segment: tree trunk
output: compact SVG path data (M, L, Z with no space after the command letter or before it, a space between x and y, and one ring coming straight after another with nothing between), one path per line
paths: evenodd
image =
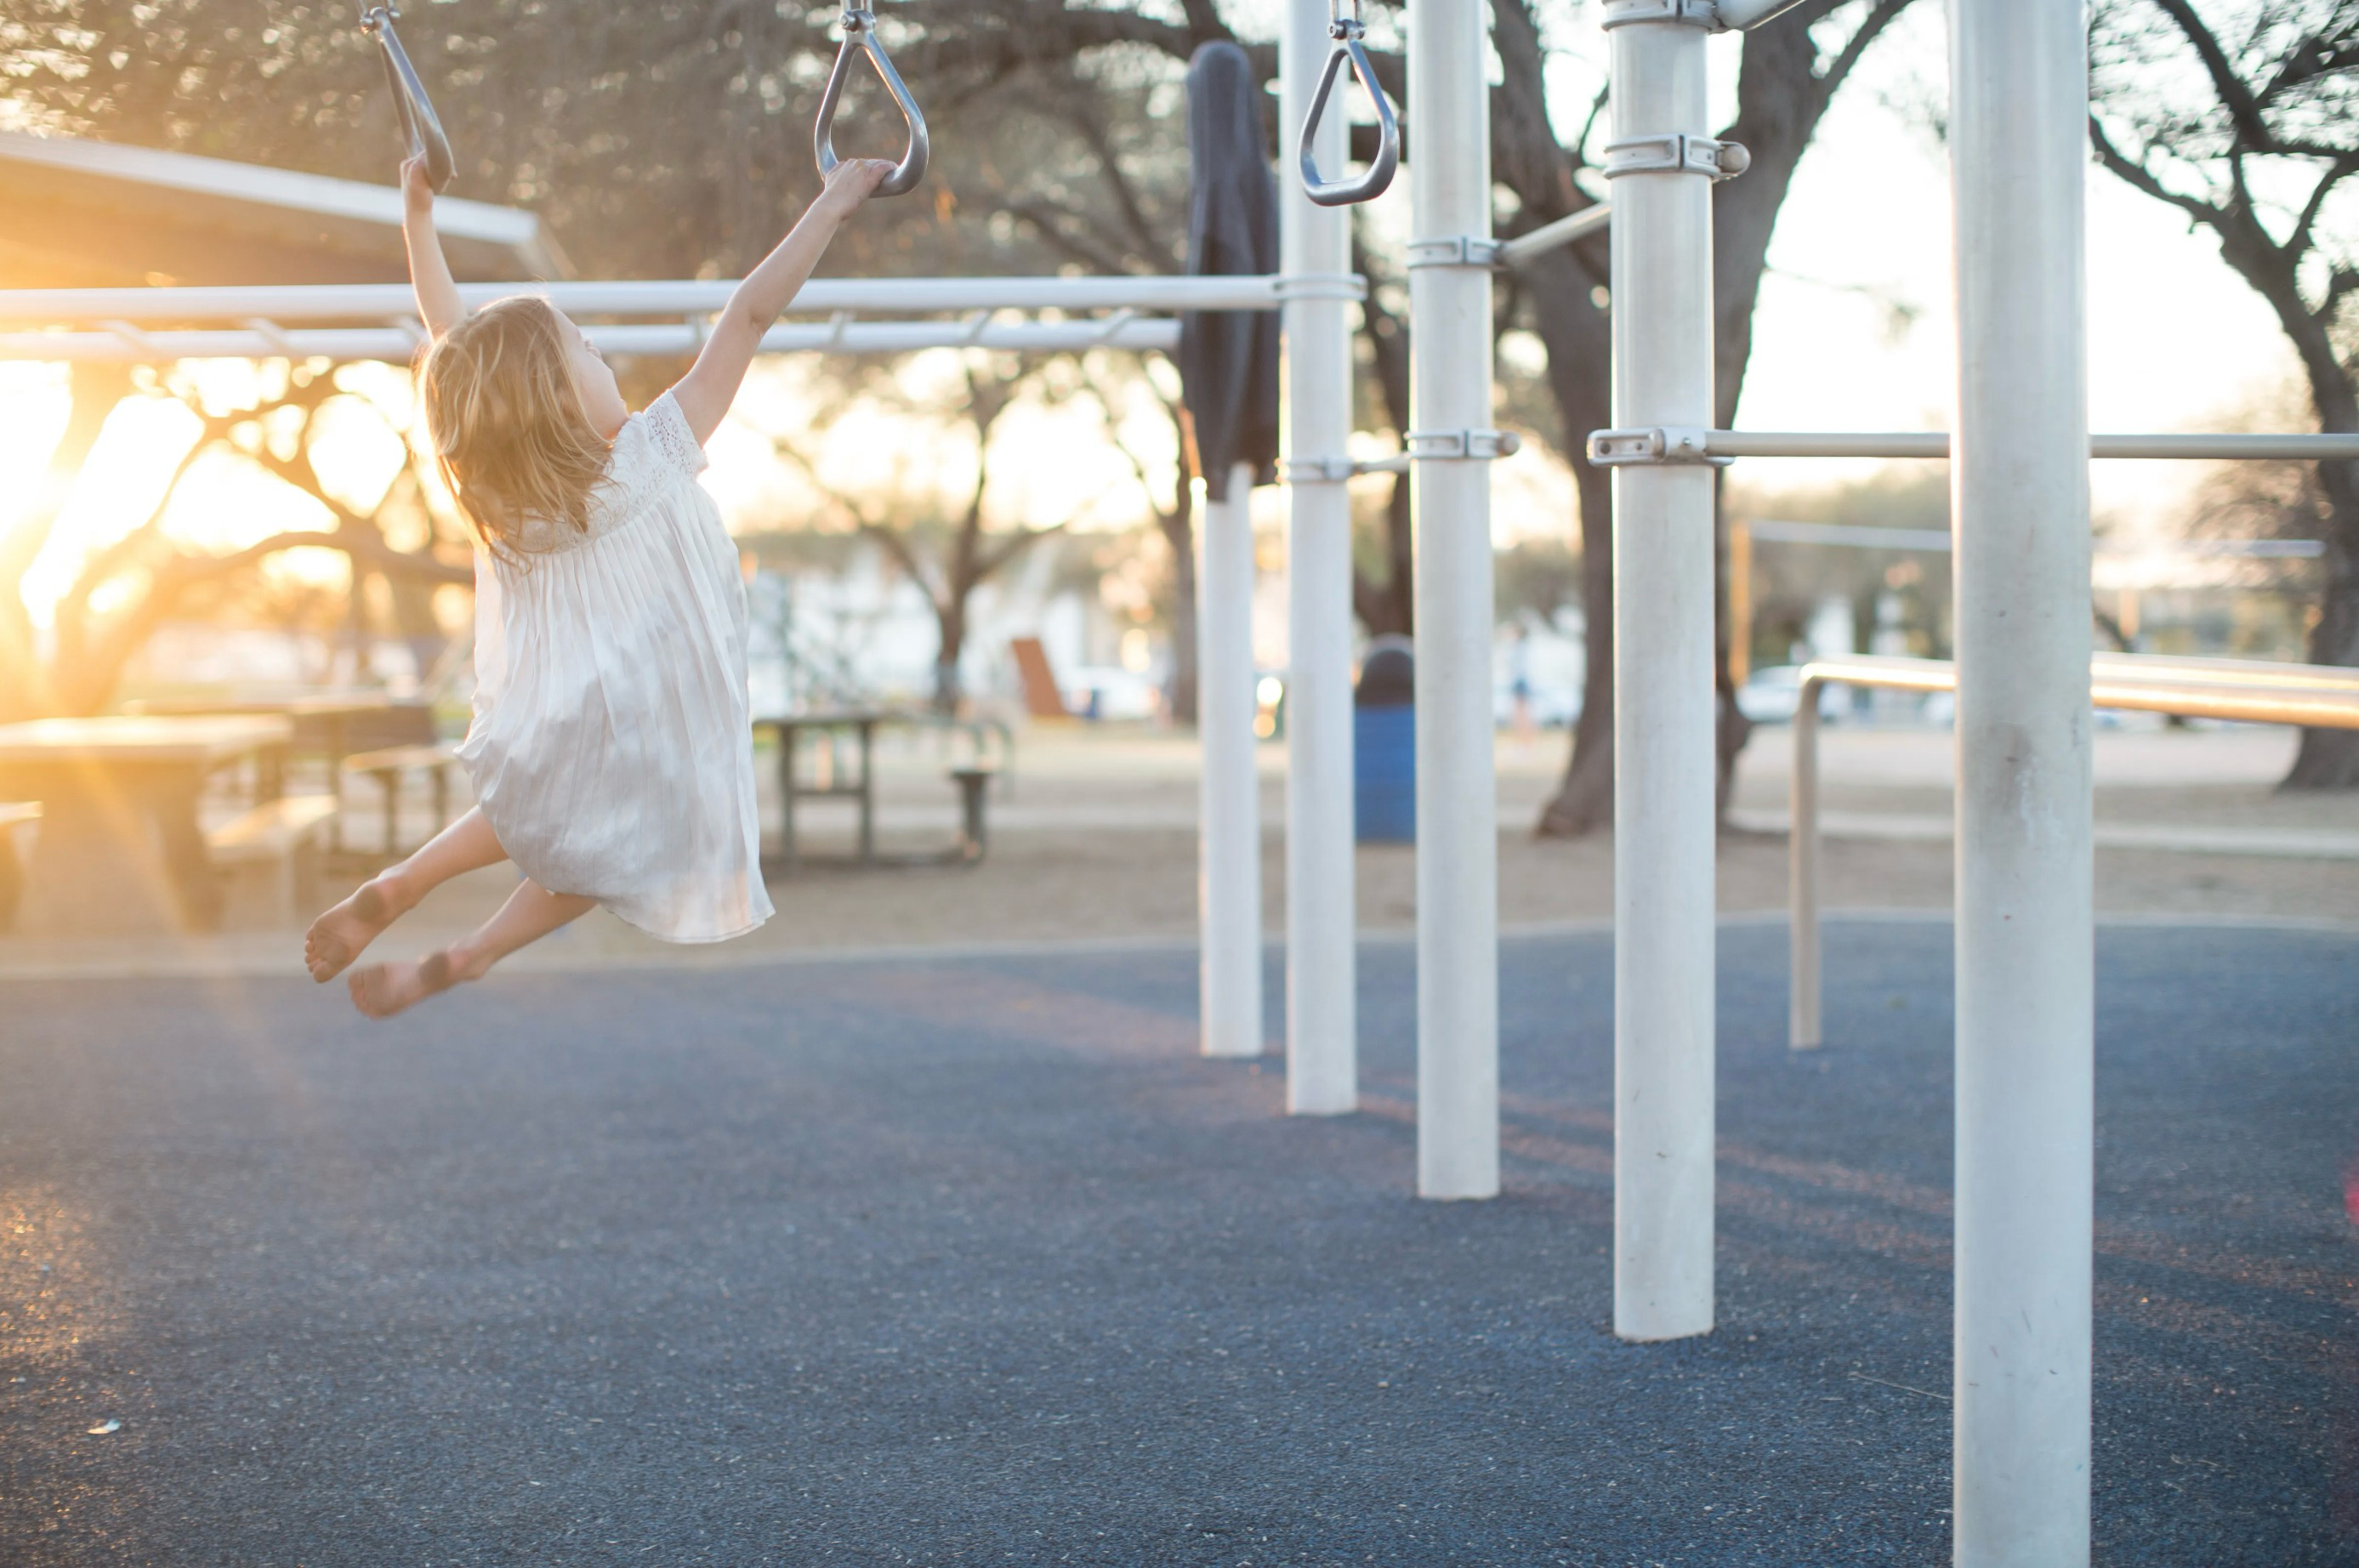
M2319 476L2329 507L2322 564L2326 579L2321 590L2319 618L2310 638L2308 656L2311 663L2346 667L2359 666L2359 462L2321 463ZM2288 790L2359 789L2359 730L2305 728L2294 765L2278 787ZM2334 408L2340 419L2321 419L2322 430L2359 430L2359 409Z
M133 389L127 365L77 363L71 373L69 420L41 475L32 505L14 527L0 535L0 724L32 716L48 708L47 682L36 653L33 626L22 597L23 578L43 549L109 414Z
M1585 668L1582 705L1573 731L1571 753L1565 776L1542 813L1537 831L1547 836L1577 836L1611 824L1614 812L1614 599L1611 475L1608 471L1577 461L1574 467L1580 511ZM1601 409L1582 416L1597 420L1582 429L1599 428L1607 422ZM1560 387L1557 397L1569 414L1586 404L1567 404L1567 390ZM1599 319L1592 331L1603 335L1605 326L1603 312L1592 311Z
M933 707L944 716L956 716L963 697L961 666L966 632L965 593L953 588L949 604L936 606L940 638L934 673Z
M1184 480L1174 510L1158 514L1158 524L1172 556L1172 579L1169 608L1172 664L1168 696L1173 724L1193 726L1198 721L1199 656L1196 606L1197 586L1193 543L1192 495Z
M1380 581L1354 570L1353 609L1369 635L1415 635L1413 531L1410 481L1407 475L1394 475L1384 517L1386 575ZM1411 389L1410 352L1407 325L1385 308L1375 287L1372 257L1354 229L1353 253L1354 269L1373 280L1363 311L1383 409L1397 432L1406 432L1410 426Z

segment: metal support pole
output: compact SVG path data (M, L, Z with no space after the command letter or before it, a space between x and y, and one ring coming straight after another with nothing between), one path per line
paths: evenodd
M1287 1105L1291 1114L1333 1115L1356 1109L1355 906L1351 521L1344 474L1323 468L1289 484L1287 863ZM1281 307L1286 375L1286 445L1290 459L1343 458L1350 429L1352 365L1347 301L1332 288L1287 298ZM1283 179L1281 275L1332 277L1349 270L1348 212L1310 202L1298 180ZM1326 0L1291 0L1281 46L1281 125L1303 124L1328 50ZM1345 117L1328 114L1313 153L1322 168L1340 168L1345 156Z
M1956 0L1949 8L1959 385L1952 477L1956 542L1957 789L1954 1560L1959 1565L2084 1564L2090 1560L2093 1084L2089 495L2083 231L2087 60L2082 5L2043 0Z
M1471 438L1447 457L1418 453L1411 474L1415 526L1417 842L1419 1017L1418 1192L1430 1199L1490 1198L1498 1192L1496 816L1492 683L1493 593L1488 464ZM1490 227L1486 6L1479 0L1412 0L1408 7L1408 121L1419 136L1409 164L1413 233L1420 242L1488 238ZM1413 425L1445 452L1447 437L1487 430L1492 421L1492 294L1488 258L1457 246L1458 260L1411 267Z
M1199 729L1201 749L1200 851L1201 1044L1204 1056L1255 1057L1263 1051L1261 865L1252 613L1256 572L1250 505L1253 467L1241 463L1231 471L1226 499L1205 505L1199 546Z
M1614 472L1615 829L1615 1333L1630 1340L1658 1340L1704 1334L1713 1326L1715 931L1714 923L1715 771L1713 469L1693 463L1621 467ZM1710 424L1712 389L1711 174L1683 158L1645 162L1614 179L1612 250L1614 416L1617 427ZM1623 16L1608 6L1615 147L1669 137L1708 141L1705 27L1691 16L1640 5Z
M1820 855L1818 741L1823 681L1806 673L1798 686L1799 700L1792 723L1789 802L1789 1049L1815 1049L1822 1043L1821 930L1820 913Z

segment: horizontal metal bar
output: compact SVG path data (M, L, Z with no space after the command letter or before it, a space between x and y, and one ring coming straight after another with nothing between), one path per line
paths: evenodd
M2137 655L2098 654L2092 657L2091 699L2093 707L2151 712L2241 722L2359 729L2359 670L2258 661L2194 660ZM1950 661L1885 656L1847 655L1811 659L1799 672L1802 702L1810 703L1821 685L1834 683L1925 692L1955 691L1955 666Z
M2211 432L2207 433L2093 434L2092 457L2103 459L2290 460L2299 461L2359 457L2359 434ZM1947 459L1951 441L1947 432L1779 432L1712 430L1706 432L1706 452L1714 457L1851 457L1911 459Z
M1756 541L1872 549L1942 552L1951 550L1951 536L1946 529L1891 528L1870 526L1764 520L1745 520L1741 523Z
M2099 652L2092 655L2092 670L2127 679L2190 679L2211 683L2225 682L2277 687L2314 687L2334 691L2359 691L2359 670L2328 665L2194 657Z
M1941 553L1952 550L1952 536L1945 530L1758 519L1739 521L1756 541ZM2188 539L2118 545L2100 539L2094 546L2096 555L2121 558L2170 556L2209 559L2314 559L2324 554L2324 542L2313 539Z
M1516 267L1609 227L1612 212L1611 203L1600 203L1580 212L1555 221L1527 234L1497 244L1497 259L1507 267Z
M1275 310L1285 279L1269 274L1239 276L821 278L807 283L789 307L791 313L918 313L1011 309L1088 311L1125 308L1166 311ZM0 290L0 320L63 326L107 321L189 323L266 318L279 322L382 319L415 313L414 295L407 284ZM677 316L719 312L737 286L731 280L639 280L602 282L553 282L533 286L462 284L460 295L471 309L521 291L539 294L570 314L583 316Z
M805 323L776 326L764 335L760 352L886 354L954 346L1038 353L1082 352L1093 348L1172 352L1179 343L1179 322L1167 318L1133 318L1121 321L910 321ZM116 332L0 333L0 360L168 363L179 359L313 357L407 363L419 340L414 330L382 327L145 332L133 339ZM707 334L692 324L589 324L583 332L604 354L682 357L695 354Z

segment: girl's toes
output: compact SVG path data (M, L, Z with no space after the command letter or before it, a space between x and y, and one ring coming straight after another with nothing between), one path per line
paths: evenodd
M305 944L306 964L315 981L322 983L345 968L398 916L391 898L374 880L364 884L353 894L319 917L308 931Z

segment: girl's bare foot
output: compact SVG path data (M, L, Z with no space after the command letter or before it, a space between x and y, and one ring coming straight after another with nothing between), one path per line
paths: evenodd
M356 1008L368 1018L386 1019L432 996L449 989L464 976L448 951L433 953L418 961L372 964L351 974L347 985Z
M380 877L363 884L354 893L321 915L311 924L305 940L305 964L315 983L324 983L345 969L404 909L392 881Z

